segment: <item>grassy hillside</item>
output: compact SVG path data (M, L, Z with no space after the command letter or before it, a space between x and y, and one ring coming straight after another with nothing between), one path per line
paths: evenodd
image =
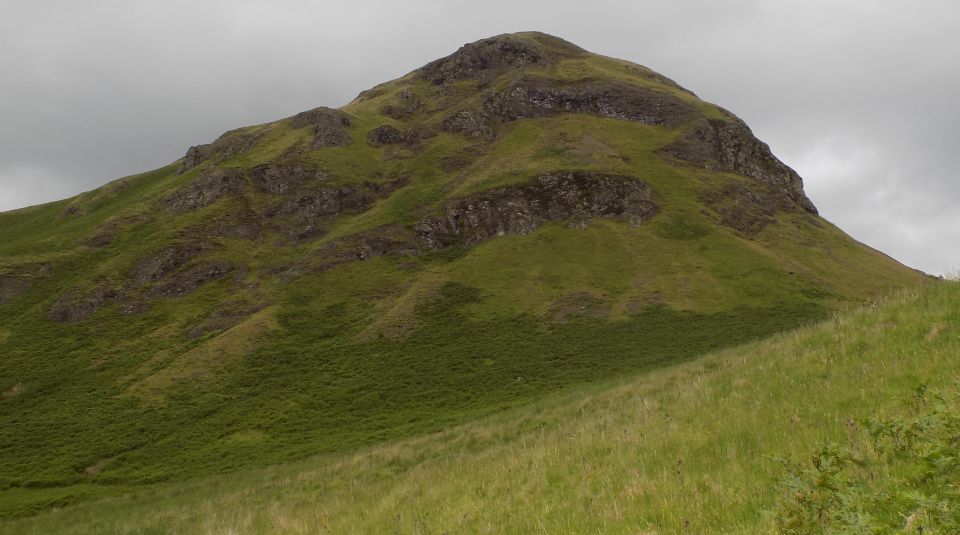
M404 77L364 92L341 110L318 108L279 121L229 131L210 144L191 147L183 159L159 170L122 179L72 199L0 214L0 518L12 518L149 484L182 480L333 454L434 431L623 374L651 370L828 317L831 312L922 282L924 276L857 242L817 215L796 177L737 118L639 65L598 56L544 34L519 34L480 41Z
M815 325L619 381L571 391L437 433L358 451L223 477L149 487L123 496L3 524L0 531L14 533L185 532L218 533L771 533L789 514L782 504L794 501L797 483L780 459L803 466L823 456L822 445L871 443L860 423L891 421L914 412L918 400L934 405L937 391L960 379L960 307L960 286L946 282L907 292ZM902 498L917 495L950 497L916 476L917 464L899 462L871 472L869 487L892 487L901 498L880 509L888 532L921 533L946 533L917 513L917 502ZM827 520L803 533L842 527ZM957 501L947 498L943 505L957 507Z

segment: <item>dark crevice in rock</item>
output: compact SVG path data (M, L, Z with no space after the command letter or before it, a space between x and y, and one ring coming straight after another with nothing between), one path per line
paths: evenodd
M745 123L732 117L730 120L700 119L693 126L689 133L661 150L662 154L712 170L736 173L763 183L781 192L793 202L785 208L799 209L815 215L818 211L804 193L802 179L797 173L774 156L766 144L756 139Z
M499 188L447 203L442 216L426 218L415 226L415 230L426 247L434 250L453 245L469 246L505 234L525 234L533 231L546 221L571 220L575 221L598 217L625 219L636 225L646 221L659 210L652 188L644 182L636 178L575 171L540 174L533 185Z

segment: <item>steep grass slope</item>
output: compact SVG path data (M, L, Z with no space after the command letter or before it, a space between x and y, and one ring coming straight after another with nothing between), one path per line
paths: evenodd
M225 477L152 487L123 496L1 525L0 532L19 533L181 532L236 533L772 533L789 519L797 501L831 469L821 463L820 477L801 487L779 459L810 467L810 459L823 461L826 444L871 444L861 425L911 414L918 400L933 405L934 392L960 379L960 288L954 282L916 289L814 325L623 380L569 392L435 434L379 446L348 455L327 457ZM868 471L870 487L884 487L898 497L868 511L884 533L948 533L929 520L934 515L956 518L958 501L949 489L919 476L917 463L898 462ZM799 533L844 532L841 523L828 513ZM935 427L927 416L914 435ZM957 405L945 424L955 431ZM922 513L923 495L930 504L925 517ZM832 506L841 513L849 498Z
M858 243L818 216L797 175L773 156L739 119L641 66L595 55L548 35L532 33L501 36L471 44L400 79L373 88L339 111L320 107L279 121L230 131L210 144L191 147L182 160L152 172L125 178L75 198L0 215L0 517L13 517L140 485L285 462L432 431L570 387L672 363L822 318L832 310L919 282L923 276Z

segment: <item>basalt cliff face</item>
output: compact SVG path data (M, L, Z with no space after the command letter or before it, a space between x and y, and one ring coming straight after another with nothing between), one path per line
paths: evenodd
M0 488L162 480L202 472L210 466L237 467L351 447L448 423L560 387L683 358L808 321L843 303L859 301L916 281L918 274L855 241L819 217L798 176L738 118L641 65L596 55L545 33L520 33L479 40L394 81L369 89L341 109L318 107L275 122L232 130L159 170L118 180L72 199L0 215L0 391L17 392L0 400Z

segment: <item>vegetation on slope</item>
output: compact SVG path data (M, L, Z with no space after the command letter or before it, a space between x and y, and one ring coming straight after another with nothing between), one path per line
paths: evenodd
M276 122L230 131L212 144L193 147L182 161L152 172L125 178L77 198L0 215L0 517L11 517L148 484L283 462L428 432L621 373L648 370L807 323L844 307L920 281L921 275L856 242L815 214L797 178L731 115L640 66L591 54L543 34L503 36L457 54L369 91L341 110L316 109ZM534 185L575 173L599 184L628 182L648 194L645 217L609 209L619 201L607 191L566 190L545 201ZM494 192L511 201L471 219L456 210L469 211ZM550 217L538 217L551 202L566 209ZM467 242L461 231L470 225L482 239ZM452 233L436 232L448 220L458 221ZM570 210L558 200L595 209Z
M784 534L848 533L960 533L960 494L956 484L960 476L960 460L957 456L960 439L960 381L942 390L929 390L924 382L919 385L902 416L868 418L852 429L845 443L821 445L813 452L809 461L793 465L785 483L785 495L777 509L777 527Z
M809 532L846 532L842 519L874 519L878 532L949 533L956 500L948 481L954 467L955 403L949 387L960 375L960 309L956 305L960 292L956 284L937 284L839 315L826 322L608 384L577 389L434 434L334 456L190 482L153 486L122 496L3 524L0 531L19 533L177 532L346 533L743 533L797 532L797 498L817 486L813 503L829 511ZM818 446L845 443L870 463L843 466L842 478L822 461L835 459L840 449ZM810 466L811 456L821 467L798 477L786 466ZM824 486L824 471L830 477L841 486ZM947 395L941 401L934 393L942 388Z

